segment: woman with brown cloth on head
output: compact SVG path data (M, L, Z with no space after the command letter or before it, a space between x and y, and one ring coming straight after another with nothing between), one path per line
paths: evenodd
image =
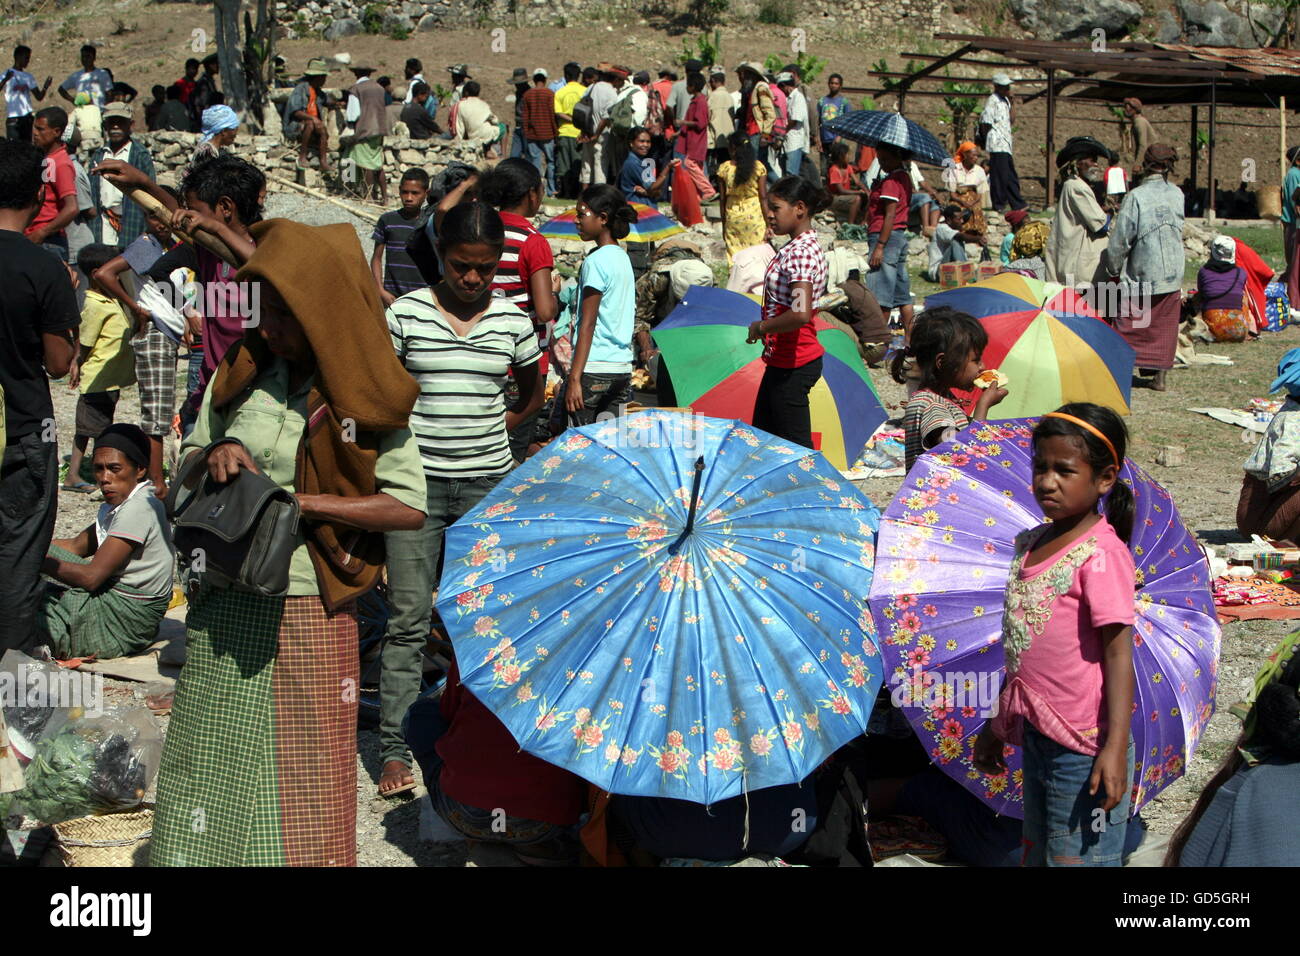
M343 224L315 228L278 218L251 227L257 247L235 278L255 283L261 297L253 328L226 354L206 391L196 425L182 447L182 459L221 441L208 455L208 474L217 482L237 480L241 469L264 474L297 497L301 510L298 546L292 555L287 596L271 597L220 586L209 574L197 573L187 616L187 663L177 683L174 708L160 767L151 865L355 865L357 634L354 600L376 584L384 564L383 531L419 529L425 517L425 490L420 456L407 422L419 389L394 355L377 291L354 230Z
M984 208L988 193L988 180L986 172L980 164L981 151L974 142L964 141L954 155L954 165L943 170L942 177L943 187L949 191L952 202L970 211L971 215L964 226L965 231L983 236L988 232Z

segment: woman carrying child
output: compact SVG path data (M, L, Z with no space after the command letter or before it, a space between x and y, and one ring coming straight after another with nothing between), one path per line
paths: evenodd
M1131 799L1135 752L1130 730L1135 692L1133 657L1135 566L1127 544L1132 529L1134 501L1130 488L1118 479L1126 447L1125 425L1115 412L1091 403L1074 403L1045 415L1033 432L1033 494L1049 522L1018 535L1005 600L1002 637L1007 676L995 717L976 740L974 767L989 775L1006 774L1005 743L1022 746L1025 866L1120 866Z
M93 459L96 483L105 498L94 523L72 538L54 540L41 570L59 583L48 587L38 621L38 643L47 643L56 658L90 657L113 658L136 653L152 643L172 597L173 547L163 502L156 497L147 475L150 462L150 440L138 426L120 423L107 426L96 438Z
M821 377L824 349L818 341L814 323L817 299L826 293L828 265L812 225L813 217L829 204L829 195L799 176L785 176L768 190L768 226L773 234L791 237L766 269L761 317L749 327L747 342L764 341L763 361L766 367L757 395L752 420L753 426L805 447L813 448L809 399L810 392Z
M984 369L981 359L988 340L986 330L973 316L947 307L937 307L923 311L913 326L909 347L895 355L891 368L891 376L901 384L908 384L907 367L912 366L919 375L919 385L908 399L904 412L906 468L910 471L918 456L951 438L972 421L953 394L953 390L972 390ZM987 419L988 411L1008 394L1005 388L994 384L983 390L973 409L973 417L977 420Z

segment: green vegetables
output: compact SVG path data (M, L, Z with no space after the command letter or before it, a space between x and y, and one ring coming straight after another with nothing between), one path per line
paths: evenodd
M127 739L100 726L94 721L77 721L67 725L57 734L37 744L33 758L24 771L26 785L24 790L0 796L0 819L18 807L30 817L49 824L88 815L122 810L137 805L143 798L147 781L147 770Z

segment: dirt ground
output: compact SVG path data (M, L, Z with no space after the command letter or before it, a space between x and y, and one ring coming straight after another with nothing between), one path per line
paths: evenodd
M1234 516L1243 462L1250 449L1236 428L1187 411L1188 406L1217 405L1236 407L1265 392L1281 352L1300 344L1300 330L1290 329L1248 344L1210 346L1208 351L1229 355L1235 364L1172 371L1169 392L1134 389L1130 456L1171 490L1185 521L1208 544L1235 539ZM575 54L586 61L605 57L651 67L681 48L681 41L632 23L632 30L598 22L586 25L581 42L574 44L574 28L511 31L507 55L489 55L487 31L441 31L399 43L382 37L352 37L334 49L319 41L288 41L280 48L296 69L310 56L346 50L357 60L367 58L398 78L405 56L420 55L434 76L446 62L465 61L483 78L488 97L501 109L513 65L558 65ZM55 40L63 20L50 20L41 28L0 26L0 48L22 37L37 50L34 72L62 77L74 66L82 36L105 40L100 62L141 89L178 77L192 27L211 25L204 9L193 5L136 4L77 6L76 30L64 41ZM1263 658L1289 629L1285 622L1249 622L1226 625L1219 676L1218 709L1185 775L1143 813L1155 833L1171 833L1233 742L1239 727L1226 708L1244 696ZM359 732L358 785L358 846L362 865L461 865L462 851L418 842L419 802L392 804L373 801L378 770L377 733ZM828 58L851 85L868 83L866 59L851 36L822 36L811 31L809 49ZM755 28L724 33L724 56L728 64L781 48L782 28ZM337 208L272 194L268 215L289 215L316 224L347 219ZM91 521L99 503L86 496L61 495L57 536L73 535ZM62 382L52 384L63 454L67 454L76 397ZM901 413L902 389L880 371L872 376L891 413ZM1185 464L1167 469L1155 464L1156 450L1167 444L1186 448ZM900 482L872 481L866 490L883 511ZM1264 133L1225 131L1240 151L1262 148ZM119 419L131 421L139 414L136 389L129 389L119 406ZM139 26L134 32L109 37L114 17ZM1263 231L1248 233L1270 260L1276 258ZM1097 117L1078 120L1077 131L1095 132ZM1032 108L1021 121L1033 126ZM362 220L347 220L364 233ZM1072 134L1064 124L1058 138ZM1151 116L1160 131L1164 119ZM1033 173L1032 160L1021 171Z
M564 62L573 58L585 64L608 60L651 71L682 53L684 40L694 42L695 32L672 36L662 20L595 19L562 27L505 26L505 50L493 52L492 25L477 29L440 29L398 41L382 35L356 35L331 44L319 39L278 39L277 46L295 78L310 57L349 52L355 62L367 61L401 86L405 58L420 57L431 84L447 83L446 65L463 61L482 85L483 95L507 122L514 122L509 77L514 67L546 66L555 77ZM5 52L20 39L36 50L31 70L39 80L52 73L56 85L78 64L79 45L88 40L102 47L98 63L140 90L142 103L153 84L169 85L182 75L184 60L191 56L195 29L213 37L213 18L208 5L153 3L142 0L84 0L0 26L0 46ZM880 82L868 74L882 57L894 72L907 68L901 52L944 53L956 45L924 35L866 33L845 18L833 25L813 18L793 25L805 31L807 52L828 62L812 89L820 96L826 73L839 71L850 88L879 88ZM1219 111L1215 172L1221 188L1235 188L1245 161L1250 161L1260 185L1280 183L1277 111L1225 108ZM1044 205L1046 99L1041 97L1018 109L1015 156L1026 198L1036 209ZM722 28L721 61L732 68L742 60L763 60L770 52L791 60L791 28L757 23ZM1062 98L1057 106L1056 148L1073 135L1090 134L1119 149L1118 119L1106 107ZM1146 113L1160 139L1175 145L1182 159L1176 173L1180 180L1189 171L1190 107L1151 107ZM951 15L942 24L945 31L1015 36L1014 27L970 4L965 16ZM907 102L907 114L955 146L942 98L914 96ZM952 79L987 77L992 70L958 64L952 67ZM351 73L335 72L329 85L351 84ZM1207 156L1201 149L1199 183L1205 185ZM877 98L881 107L893 107L892 95ZM1207 130L1208 108L1201 108L1201 129ZM1041 82L1021 88L1029 93L1041 89ZM1290 143L1300 142L1300 132L1291 132ZM1300 124L1289 116L1289 129Z

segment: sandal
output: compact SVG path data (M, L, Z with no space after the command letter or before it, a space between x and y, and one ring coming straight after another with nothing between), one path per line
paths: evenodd
M416 789L416 783L411 768L401 761L388 761L381 771L379 786L381 786L386 777L400 777L405 774L411 775L410 783L405 783L386 791L377 787L377 795L383 799L389 799ZM400 769L389 770L390 764L397 764Z
M97 489L96 485L86 482L78 482L73 484L64 483L59 486L61 490L82 494L91 494Z

